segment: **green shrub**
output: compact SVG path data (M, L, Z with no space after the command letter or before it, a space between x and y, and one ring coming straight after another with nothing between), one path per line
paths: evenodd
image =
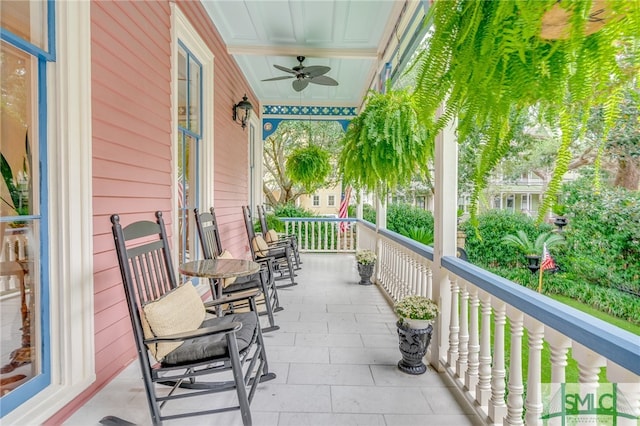
M403 228L399 233L410 238L425 245L432 245L434 240L433 229L430 229L423 227L414 226L407 229Z
M578 180L564 186L569 225L564 228L567 241L566 269L573 271L583 279L602 286L620 288L640 296L640 192L616 188L603 187L598 194L587 180Z
M376 224L376 213L374 207L369 204L363 204L363 219L371 223ZM348 217L356 217L356 206L351 204L348 208Z
M434 225L434 219L432 213L423 209L412 206L408 204L390 204L387 209L387 229L399 233L404 229L407 230L414 227L423 228L433 233Z
M526 272L531 273L525 267L525 258L519 250L502 243L503 237L510 234L517 234L519 230L524 232L528 238L534 240L543 232L550 232L554 227L548 224L536 225L533 219L525 215L504 210L491 210L479 215L477 229L468 222L461 223L459 229L466 233L465 249L467 253L469 261L483 267L523 268Z

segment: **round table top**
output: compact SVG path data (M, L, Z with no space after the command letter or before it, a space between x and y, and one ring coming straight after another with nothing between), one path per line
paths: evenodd
M260 265L255 262L249 260L235 259L205 259L188 262L179 266L179 272L185 275L196 277L215 278L227 278L244 276L256 273L260 270Z

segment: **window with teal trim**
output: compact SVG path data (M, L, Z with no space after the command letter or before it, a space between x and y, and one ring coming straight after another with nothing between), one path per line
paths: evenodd
M195 57L183 44L179 42L178 53L178 170L177 176L178 200L179 248L179 262L182 263L193 258L196 248L195 224L192 210L198 206L199 174L198 166L202 136L202 119L203 115L202 96L202 65Z
M0 141L0 309L2 315L0 323L0 418L4 416L45 388L50 382L49 305L47 183L47 87L47 63L55 60L54 1L2 1L0 17L0 72L1 76Z

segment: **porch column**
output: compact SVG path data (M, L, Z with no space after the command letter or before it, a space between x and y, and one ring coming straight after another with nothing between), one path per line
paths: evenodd
M457 142L455 133L458 121L454 121L437 136L435 142L435 177L434 242L433 277L432 299L438 303L441 310L435 329L435 333L429 361L435 368L442 369L439 359L445 360L449 347L449 334L451 298L447 271L442 268L441 264L442 256L456 256L457 208Z
M386 210L387 202L386 198L382 198L376 193L376 231L383 229L387 229L387 219Z

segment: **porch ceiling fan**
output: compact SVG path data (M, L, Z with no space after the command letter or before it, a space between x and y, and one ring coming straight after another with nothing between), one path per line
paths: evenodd
M332 69L327 66L304 66L303 63L305 56L296 56L300 64L292 68L288 68L280 65L274 64L275 68L294 75L288 75L261 80L264 81L274 81L295 78L292 84L293 89L298 92L303 90L311 83L328 86L338 86L338 82L332 78L324 75Z

